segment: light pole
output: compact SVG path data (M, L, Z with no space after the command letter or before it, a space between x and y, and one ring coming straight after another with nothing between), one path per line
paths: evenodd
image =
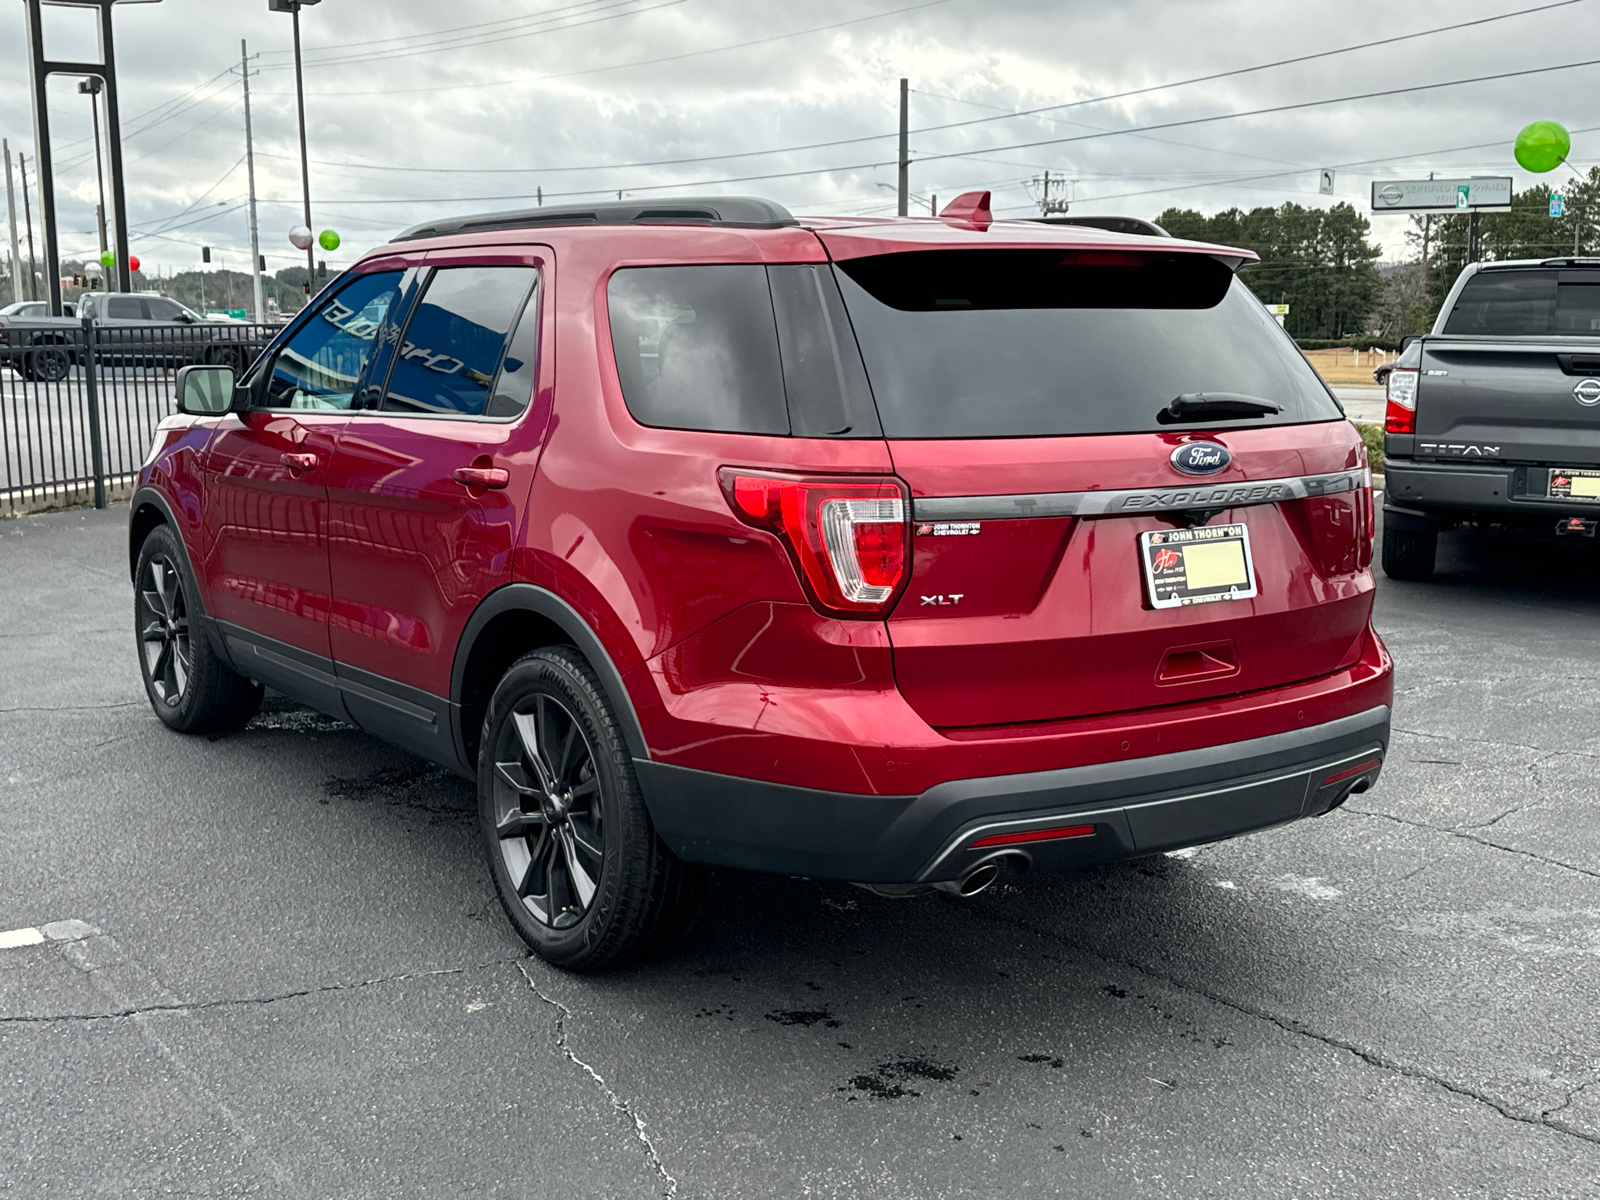
M99 104L98 97L103 87L103 81L96 75L79 81L78 92L90 96L97 172L99 202L97 206L97 216L100 252L103 256L108 249L105 212L105 194L99 123Z
M45 57L41 0L25 0L35 131L35 158L43 232L45 280L52 314L61 311L61 291L46 81L53 74L97 77L104 82L107 152L110 178L111 228L118 291L131 291L127 220L113 35L112 8L117 3L150 3L158 0L48 0L52 5L97 9L100 62L50 60Z
M312 227L309 188L309 173L303 87L299 16L301 7L319 2L319 0L268 0L269 12L288 12L292 15L296 89L303 191L303 223L308 232ZM310 294L314 277L314 242L307 245L307 274L305 293Z

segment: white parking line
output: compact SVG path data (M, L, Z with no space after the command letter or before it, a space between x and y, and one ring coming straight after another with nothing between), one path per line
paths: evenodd
M0 932L0 949L16 948L41 944L46 941L71 942L94 936L101 932L95 927L74 918L50 923L40 928L29 927Z

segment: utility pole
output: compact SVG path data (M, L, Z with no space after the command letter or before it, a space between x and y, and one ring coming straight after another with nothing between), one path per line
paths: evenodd
M249 222L250 246L253 280L253 319L259 323L265 320L263 279L262 280L253 156L253 143L248 78L249 73L246 41L241 38L241 74L243 82L244 115L247 149L247 174L249 198Z
M303 221L308 232L312 229L309 190L309 172L303 87L299 13L301 5L298 1L292 9L293 37L303 190ZM314 241L307 245L307 282L310 286L314 277Z
M1041 177L1035 177L1031 182L1042 186L1039 208L1042 216L1069 212L1069 202L1064 199L1054 199L1051 194L1053 186L1064 188L1072 181L1063 176L1052 177L1047 169Z
M0 140L0 144L4 150L7 202L9 231L10 265L12 289L12 300L17 303L23 299L21 276L21 265L16 212L10 154L8 141Z
M908 79L902 78L899 82L899 124L897 213L901 217L908 216L909 182L909 88Z
M34 249L34 244L24 156L19 152L18 163L21 183L29 253L28 270L29 300L38 300L37 276Z
M105 208L105 193L99 121L99 105L98 98L103 86L103 81L97 77L90 77L79 82L78 92L90 96L95 151L99 202L96 209L99 237L99 249L103 256L108 249Z

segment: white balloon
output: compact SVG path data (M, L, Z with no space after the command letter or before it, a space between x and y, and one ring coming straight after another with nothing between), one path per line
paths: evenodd
M312 245L313 237L311 230L306 225L298 225L289 230L288 239L297 249L306 250Z

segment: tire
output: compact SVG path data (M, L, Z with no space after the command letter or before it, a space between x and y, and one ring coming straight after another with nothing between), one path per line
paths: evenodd
M242 373L244 365L242 350L234 346L210 347L204 353L204 363L208 365L217 365L231 367L237 374Z
M1382 547L1382 567L1387 576L1398 580L1425 581L1431 578L1435 570L1438 533L1434 530L1417 532L1384 528Z
M49 383L57 382L68 377L72 368L72 355L65 346L46 344L31 348L27 353L23 373L29 379Z
M157 716L169 727L183 733L213 733L239 729L259 710L264 688L231 670L217 655L205 633L194 626L190 613L198 613L193 582L185 567L186 559L177 534L165 523L152 530L141 546L136 568L134 601L136 646L146 693Z
M669 949L692 920L704 890L707 869L682 862L661 843L651 823L619 723L588 663L572 647L558 646L534 651L517 660L504 675L490 699L481 739L478 769L480 827L496 890L515 929L534 952L553 965L577 972L593 972Z

